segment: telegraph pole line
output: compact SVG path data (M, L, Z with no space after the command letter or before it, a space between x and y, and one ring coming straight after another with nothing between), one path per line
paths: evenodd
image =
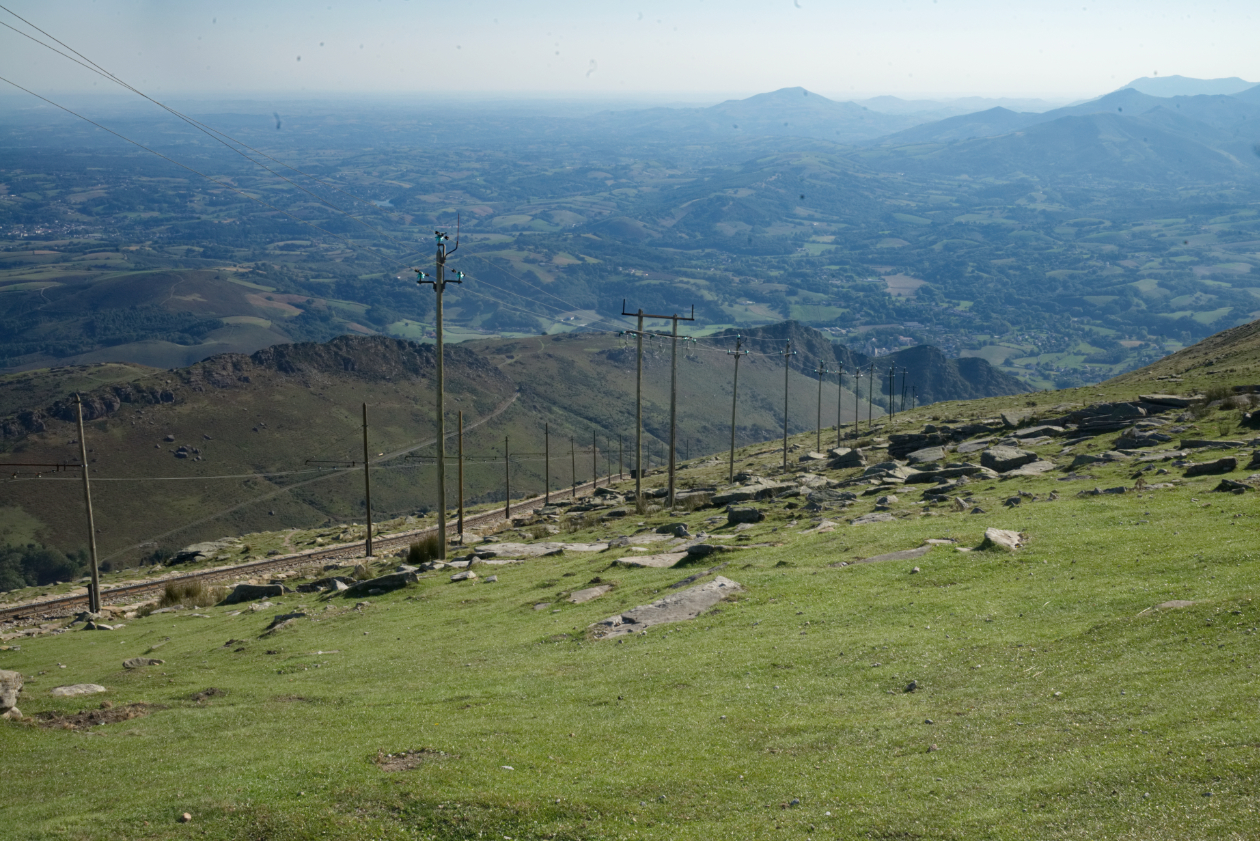
M821 452L821 407L823 376L832 372L828 370L826 364L820 364L814 371L818 376L818 397L817 402L816 433L817 437L816 444L816 450Z
M368 443L368 421L367 406L366 402L362 404L363 428L364 479L365 489L366 523L367 528L366 537L366 557L374 557L373 546L373 532L370 475L370 457Z
M504 461L505 475L505 512L504 510L505 521L510 522L510 465L509 442L509 437L505 435Z
M624 480L624 446L623 435L619 433L618 440L619 440L618 453L618 476L619 480Z
M677 361L678 321L695 321L693 305L690 316L681 316L676 313L669 315L644 314L640 308L636 313L630 313L625 310L625 301L623 300L623 315L637 315L641 321L638 333L641 347L643 318L667 319L672 321L671 348L670 432L668 476L668 506L673 509L675 502L676 453ZM638 406L641 430L641 395ZM636 483L636 496L641 488Z
M903 367L902 372L902 385L900 405L903 412L905 409L906 387L907 386L908 368Z
M592 494L598 487L598 456L597 431L593 429L592 436L592 473L593 477L592 482Z
M545 475L545 484L544 505L550 505L550 475L549 422L545 426L545 447L544 451Z
M571 495L572 499L576 500L578 483L576 473L575 439L571 436L570 438L571 446L571 477L572 481L571 488Z
M445 266L448 256L458 250L458 227L455 247L448 251L446 243L450 239L444 232L435 231L436 247L435 276L431 278L420 269L415 269L418 285L432 284L435 290L436 302L435 316L436 320L436 411L437 441L439 454L437 460L439 561L447 558L447 542L446 525L447 507L445 477L444 373L443 362L443 293L447 282L460 284L465 275L461 272L454 272L454 278L448 281L445 277Z
M91 496L87 452L83 419L81 394L75 393L75 399L79 438L81 467L88 528L89 534L90 566L89 611L93 613L99 613L101 609L100 585L97 546L95 535L94 518Z
M742 349L742 336L736 335L736 348L732 351L728 349L727 354L734 356L735 364L733 382L731 420L729 468L728 481L733 483L736 430L736 413L738 390L738 383L739 363L742 357L748 355L749 351Z

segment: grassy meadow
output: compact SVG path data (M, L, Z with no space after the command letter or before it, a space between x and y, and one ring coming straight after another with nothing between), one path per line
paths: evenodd
M684 569L637 569L612 563L629 549L576 553L501 566L476 565L480 580L453 584L441 571L395 593L363 599L287 594L265 609L213 607L138 618L110 633L74 631L20 641L20 649L0 652L0 665L29 677L20 705L27 716L151 704L145 716L77 731L10 722L0 728L4 801L0 837L19 839L276 838L713 839L790 838L1250 838L1257 827L1257 569L1255 496L1212 493L1217 477L1184 479L1164 461L1151 464L1144 481L1176 486L1136 492L1132 462L1024 478L975 482L967 488L984 515L921 504L917 485L896 494L895 521L852 527L848 520L872 509L875 497L861 497L848 511L813 514L769 501L764 522L736 534L713 508L587 524L561 540L606 538L680 521L747 547ZM602 642L586 632L591 623L674 592L668 586L720 563L746 590L696 620ZM1023 531L1029 542L1017 553L976 549L987 526ZM955 539L914 560L854 561L921 545L925 539ZM54 685L100 682L108 693L64 701L48 695ZM770 474L780 456L766 448L741 451L739 467ZM725 464L698 463L679 474L695 487L724 479ZM601 599L574 606L565 597L598 578L617 587ZM912 427L952 409L992 410L979 401L921 410L900 421ZM1197 420L1186 436L1231 428L1236 411ZM300 610L310 617L264 637L274 616ZM121 662L136 655L162 658L163 664L127 672ZM1129 493L1078 497L1080 491L1124 485ZM807 533L822 516L840 524L831 532ZM1109 435L1071 452L1103 452ZM1022 491L1033 496L1008 509L1002 502ZM1060 439L1036 451L1059 454Z

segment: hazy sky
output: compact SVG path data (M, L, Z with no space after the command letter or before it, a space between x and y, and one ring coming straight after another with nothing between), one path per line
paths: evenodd
M1177 74L1206 78L1237 76L1260 82L1260 4L1257 0L1209 2L926 0L827 2L820 0L676 0L669 2L481 0L358 0L351 2L276 0L177 2L169 0L0 0L6 6L143 90L157 94L306 96L326 92L471 92L600 97L649 94L666 98L742 95L798 85L832 97L951 95L1093 97L1140 76ZM106 82L0 27L0 74L45 93L103 91ZM20 22L0 10L0 20L21 27Z

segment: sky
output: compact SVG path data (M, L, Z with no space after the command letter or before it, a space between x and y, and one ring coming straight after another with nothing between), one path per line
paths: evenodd
M1117 0L1067 2L1003 0L845 0L674 0L667 2L484 0L358 0L354 2L109 0L0 0L1 4L138 88L155 95L236 98L366 93L527 97L643 98L702 102L796 86L842 100L889 94L907 97L1001 96L1076 99L1098 96L1142 76L1177 74L1201 78L1237 77L1260 82L1260 49L1256 49L1260 2L1233 0L1208 3ZM0 75L44 94L97 94L112 85L8 29L0 28ZM36 34L1 8L0 21Z

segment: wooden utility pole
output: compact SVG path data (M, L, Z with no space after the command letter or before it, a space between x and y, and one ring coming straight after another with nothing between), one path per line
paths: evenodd
M637 353L636 386L636 416L635 489L636 511L642 513L643 505L641 489L643 469L642 433L643 429L642 412L643 354L644 320L645 316L641 307L636 313L629 313L625 311L625 302L623 298L623 308L622 315L635 315L637 319L636 339Z
M905 409L906 387L907 386L908 368L902 368L902 385L900 405L903 412Z
M668 504L671 509L675 502L676 446L677 441L676 426L677 391L677 355L678 321L695 321L693 305L690 316L681 316L676 313L669 315L655 315L643 313L641 309L634 313L626 312L624 299L622 315L635 315L640 319L638 332L641 349L642 334L642 318L668 319L672 321L670 419L669 462L668 479ZM640 397L638 412L641 431L641 397ZM636 483L636 499L641 488ZM641 350L640 352L640 382L641 380Z
M509 438L505 435L504 463L505 471L505 521L510 522L510 467L509 444Z
M465 498L464 487L464 426L462 409L458 413L458 424L459 428L458 443L458 533L462 537L464 533L464 502Z
M576 473L575 441L571 435L571 474L572 478L571 493L573 499L576 500L578 483Z
M895 378L896 366L894 365L889 368L889 383L888 404L890 416L890 424L895 418Z
M597 435L597 431L593 431L592 436L592 472L593 476L592 489L592 493L598 486L597 482L598 474L598 458Z
M837 436L836 441L837 448L841 446L841 428L842 404L843 382L843 364L840 364L837 372L838 376L837 418L836 431Z
M618 451L619 455L618 460L618 474L619 480L624 480L624 444L623 435L619 433L619 444Z
M790 356L795 353L791 350L791 343L789 339L782 354L784 361L784 404L783 427L782 458L784 472L788 469L788 459L787 455L788 449L788 434L789 384Z
M873 358L870 365L868 393L868 433L872 428L873 406L873 394L875 381L874 372L875 363Z
M858 428L860 424L860 387L862 375L860 367L855 366L854 379L855 389L854 387L855 405L854 432L855 438L859 433Z
M374 557L373 546L373 531L370 477L370 458L368 442L368 426L367 403L362 403L363 425L363 442L366 521L367 530L366 535L366 557Z
M823 378L824 375L831 373L825 364L821 364L814 370L818 377L818 392L817 405L816 428L816 450L821 452L821 405Z
M545 475L545 490L544 499L545 505L550 505L550 468L549 445L549 422L545 426L545 446L544 453Z
M436 244L435 277L431 278L421 270L415 269L418 285L433 284L436 295L436 344L435 348L436 364L436 416L438 455L437 460L439 561L447 558L447 540L446 527L447 507L445 477L444 373L443 362L443 294L446 283L462 283L463 272L454 272L454 278L448 281L445 277L446 259L458 249L458 230L455 247L448 252L446 244L450 237L442 231L435 231Z
M80 449L80 456L84 495L89 536L90 564L89 611L98 614L101 610L100 584L97 547L95 535L94 518L91 496L87 453L81 395L76 392L75 397Z
M729 460L728 481L733 482L736 435L736 414L737 404L739 363L742 357L750 352L742 349L742 336L736 335L736 346L733 351L727 350L728 354L734 356L735 364L733 380L731 422Z

